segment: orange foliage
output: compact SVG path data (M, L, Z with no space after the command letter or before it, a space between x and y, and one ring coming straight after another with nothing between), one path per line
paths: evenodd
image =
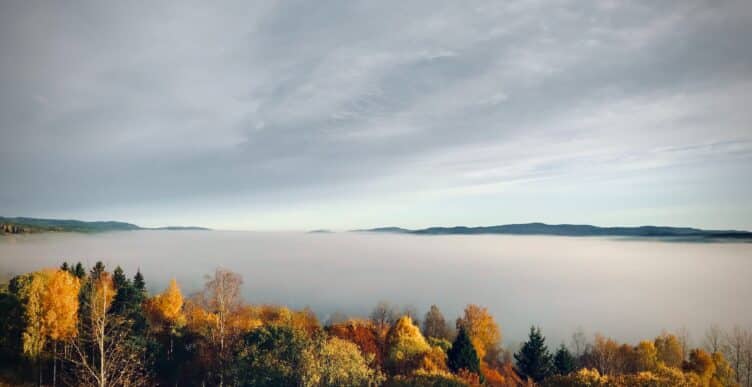
M168 287L164 292L149 299L145 302L144 307L147 317L153 326L164 328L169 327L176 327L181 326L185 323L185 319L182 309L184 301L182 294L175 279L172 279Z
M470 304L465 308L463 317L457 320L457 328L464 327L470 336L472 342L480 360L485 360L486 354L490 352L495 353L502 338L500 330L494 319L490 314L487 309L474 304Z
M357 345L364 354L372 354L375 358L376 365L380 367L383 365L384 355L382 346L380 343L376 329L371 322L359 320L349 320L345 322L331 325L327 329L329 334L336 337L353 342Z
M47 279L46 288L42 298L42 304L44 312L43 318L48 336L53 340L63 340L72 337L76 335L76 327L78 314L80 282L78 278L63 270L56 270L46 272Z

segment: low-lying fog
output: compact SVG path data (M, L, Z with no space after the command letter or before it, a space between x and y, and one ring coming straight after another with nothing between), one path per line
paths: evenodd
M281 303L295 308L311 306L324 321L331 312L365 316L379 300L417 307L422 315L432 303L438 304L448 319L453 320L468 302L487 306L503 329L504 343L511 346L523 339L530 324L539 324L554 346L567 339L579 325L590 335L597 332L631 342L683 327L690 331L692 341L699 345L705 328L714 322L724 327L752 324L752 244L720 243L675 243L655 241L529 236L424 236L364 233L321 234L202 231L133 231L90 235L69 233L42 234L0 237L0 273L4 276L80 260L89 267L100 259L111 269L120 264L130 276L140 267L151 291L161 291L172 276L178 279L185 294L201 289L205 275L219 265L240 273L244 279L243 294L249 303Z

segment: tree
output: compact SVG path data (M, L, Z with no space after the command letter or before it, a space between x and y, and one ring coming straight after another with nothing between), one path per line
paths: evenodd
M146 291L144 278L140 270L137 270L136 274L134 275L133 282L133 286L137 293L141 293L139 294L145 295Z
M374 365L378 368L382 366L384 357L383 348L380 342L375 328L370 321L356 320L350 320L332 325L326 328L330 336L337 337L351 342L357 345L364 355L372 355L374 358Z
M47 273L41 272L36 272L14 277L11 281L10 286L11 290L17 297L23 307L23 329L21 335L21 347L23 355L30 360L35 366L38 377L38 384L42 385L42 376L41 359L48 337L48 331L45 325L45 314L43 302L48 279Z
M63 269L55 271L49 271L45 274L47 278L45 290L42 297L42 303L45 332L53 344L53 387L57 383L57 347L58 343L67 341L77 334L80 283L79 279Z
M149 299L145 302L144 310L151 327L158 333L166 335L169 341L167 348L167 359L171 361L174 348L174 337L177 333L178 329L185 325L185 317L182 310L184 299L175 279L172 279L168 287L164 292Z
M178 326L184 324L184 317L182 311L183 302L183 297L179 287L175 279L172 279L169 285L163 293L154 296L146 301L145 305L145 309L150 322L161 329L174 329Z
M658 365L658 352L654 342L646 340L640 342L635 348L635 371L652 371L656 369Z
M220 386L224 384L224 379L231 353L231 345L240 332L232 326L233 317L242 305L242 299L240 293L240 287L244 281L240 275L229 270L217 267L213 276L208 276L204 289L196 298L190 309L194 328L200 327L202 333L208 340L213 353L211 357L214 363L214 367L219 377L217 382Z
M554 356L553 360L553 364L555 369L555 373L559 375L567 375L575 370L575 360L565 345L561 344Z
M348 341L334 337L328 339L321 345L314 345L307 348L304 357L304 363L303 384L315 386L372 386L380 384L384 379L380 373L369 367L369 362L363 355L355 344ZM371 354L370 361L374 358Z
M456 325L458 330L464 328L470 337L477 353L480 359L486 361L490 361L498 355L500 342L502 337L498 326L491 315L489 314L487 309L474 304L470 304L465 308L463 317L458 319Z
M306 353L311 350L312 342L305 333L288 326L270 325L261 327L243 335L243 345L239 347L233 358L235 359L232 366L235 383L241 385L264 386L290 386L303 385L307 364Z
M82 279L86 276L86 272L81 262L77 262L75 266L72 271L72 272L77 278Z
M552 374L552 363L551 356L545 344L545 339L542 335L540 329L533 326L530 330L528 341L525 342L519 352L514 355L519 373L524 377L529 378L538 383Z
M371 313L370 316L371 321L380 329L385 329L389 326L396 322L399 317L396 307L385 301L380 301L374 308Z
M724 334L724 352L736 376L736 379L739 384L746 386L752 385L752 332L739 326L734 326L732 330Z
M723 348L723 332L721 328L717 325L713 323L706 331L704 336L703 345L705 350L711 353L721 352Z
M457 372L463 369L479 374L480 372L480 360L468 334L464 327L461 327L451 347L447 353L448 359L447 364L453 372Z
M100 387L111 386L135 386L148 384L143 364L143 348L130 343L131 324L127 319L109 312L115 296L115 291L112 276L96 265L84 290L87 294L81 299L85 304L81 308L84 312L80 317L79 334L68 341L72 349L65 357L65 361L75 366L72 377L76 384L95 385Z
M386 337L387 355L387 364L396 374L405 373L413 370L417 368L422 357L432 349L428 344L418 328L409 316L403 316L391 327Z
M658 356L658 360L662 362L669 367L678 368L682 365L684 358L683 347L679 339L674 334L663 334L655 339L654 341Z
M449 340L451 339L451 335L450 328L439 308L435 305L431 305L430 309L425 315L423 325L423 332L424 336Z

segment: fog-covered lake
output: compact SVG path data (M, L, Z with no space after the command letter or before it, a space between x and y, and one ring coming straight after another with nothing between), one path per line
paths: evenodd
M501 325L505 344L515 344L523 338L530 324L539 325L554 344L567 339L579 325L589 334L599 332L625 341L656 336L662 331L686 327L698 345L705 328L714 322L724 326L752 324L752 244L732 243L674 243L657 241L529 236L424 236L365 233L310 234L296 233L201 231L137 231L88 235L68 233L0 236L0 273L6 275L59 265L63 260L84 262L89 267L100 259L111 269L118 263L131 275L140 267L152 292L163 288L171 277L177 278L186 294L202 287L203 276L219 265L240 273L244 279L244 296L250 303L278 303L297 308L310 305L324 321L333 312L364 316L380 300L417 307L421 314L435 302L452 321L468 302L487 306Z

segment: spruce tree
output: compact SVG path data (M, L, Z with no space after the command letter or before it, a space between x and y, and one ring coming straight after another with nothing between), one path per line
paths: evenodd
M60 269L60 270L68 272L70 272L70 268L67 262L64 261L61 266Z
M448 352L447 351L448 359L447 364L452 371L457 372L462 369L465 369L480 375L480 362L476 351L473 346L469 336L464 328L461 328L456 338Z
M83 266L81 262L78 262L73 270L73 273L77 278L82 279L86 276L86 271Z
M99 279L101 274L105 272L105 268L104 264L100 261L97 261L93 268L91 269L90 276L93 280L97 280Z
M541 334L540 329L535 327L531 327L528 341L524 343L519 352L514 355L517 362L517 367L518 371L522 377L531 379L536 382L539 382L551 375L553 369L552 358L545 344L545 339Z
M562 344L555 353L553 361L555 369L556 374L563 375L567 375L575 370L575 359L567 348Z

